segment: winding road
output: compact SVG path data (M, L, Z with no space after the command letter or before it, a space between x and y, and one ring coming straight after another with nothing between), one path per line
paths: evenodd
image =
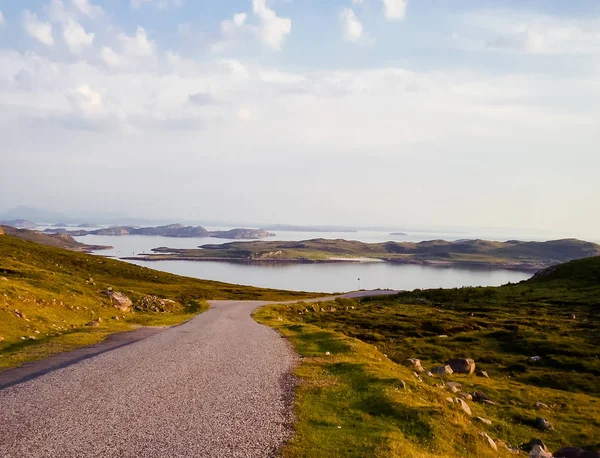
M282 444L292 435L291 410L295 382L292 371L299 359L290 346L276 331L255 322L249 314L256 308L273 302L243 301L212 301L210 310L181 325L84 359L76 358L74 363L0 390L0 457L267 457L276 455ZM352 293L344 297L351 297L393 293L389 291Z

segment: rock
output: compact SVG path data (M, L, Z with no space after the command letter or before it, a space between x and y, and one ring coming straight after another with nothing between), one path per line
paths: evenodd
M526 452L530 452L533 448L534 446L539 445L544 451L548 451L547 447L546 446L542 440L538 438L533 438L535 439L532 439L527 443L521 445L520 448Z
M473 415L469 406L463 399L459 398L455 398L455 402L460 406L462 410L470 416Z
M478 377L489 378L489 376L487 372L482 370L477 371L477 373Z
M399 380L400 385L403 390L407 390L407 385L403 380Z
M492 425L492 421L488 419L481 417L476 417L476 421L477 420L480 422L490 426Z
M450 381L446 383L446 386L450 389L455 388L460 389L462 385L459 383Z
M328 351L326 351L325 355L328 356L330 356L332 354Z
M472 395L468 393L462 392L458 393L458 395L462 398L469 401L472 401L473 399Z
M8 278L4 277L1 277L0 280L3 281L8 281Z
M0 336L0 342L3 342L5 339L3 336Z
M426 375L430 377L433 377L434 375L431 371L427 371L429 372L426 372Z
M451 386L447 389L450 389L448 390L455 394L459 392L459 389L454 386Z
M452 368L448 365L444 365L446 366L438 366L431 369L431 372L436 375L442 376L454 374Z
M99 327L100 325L101 324L97 321L92 321L88 323L87 322L86 326L91 327Z
M131 300L126 296L118 292L111 290L110 295L113 306L122 312L129 312L133 304Z
M503 441L498 439L498 440L495 441L498 448L501 448L506 450L510 450L509 446Z
M495 405L493 406L497 405L494 401L488 400L483 400L482 403L489 405Z
M549 431L553 429L552 424L546 419L541 417L537 417L534 423L536 428L541 430L544 431Z
M118 321L120 319L118 315L117 317L116 315L112 317L113 319Z
M530 360L534 362L536 362L540 360L542 358L539 356L534 356L530 357Z
M574 320L576 319L576 315L574 313L570 313L568 316L569 319Z
M493 439L486 433L484 432L479 432L479 436L483 438L486 442L493 450L497 450L497 446Z
M561 449L554 453L553 457L556 458L600 458L600 452L587 451L576 447L566 447Z
M482 402L487 400L491 400L485 393L477 391L478 392L473 393L473 400L477 402Z
M454 399L450 397L447 397L446 400L448 403L453 404L454 404Z
M100 324L102 322L102 318L100 317L99 316L97 320Z
M446 364L449 365L454 373L467 374L474 374L476 365L474 360L469 358L454 358L447 361Z
M541 402L536 402L535 407L537 409L549 409L549 406Z
M140 311L167 312L171 312L180 307L179 304L174 301L159 298L159 297L150 295L146 295L139 300L134 304L134 309ZM279 321L283 321L281 317L278 317Z
M542 448L542 446L538 445L534 445L532 449L529 453L529 458L553 458L552 454Z
M423 372L424 370L419 359L413 358L408 358L402 362L402 366L403 365L410 368L414 371L419 372Z

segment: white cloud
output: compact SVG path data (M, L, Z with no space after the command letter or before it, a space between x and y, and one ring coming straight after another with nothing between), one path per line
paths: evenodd
M232 75L238 78L244 79L249 78L250 75L245 65L239 61L234 59L223 59L219 61L220 66L227 68Z
M65 42L73 54L79 54L86 47L91 45L94 39L94 33L86 33L85 29L77 22L75 20L69 19L64 28L63 34Z
M306 80L306 78L304 75L291 73L283 72L276 70L265 70L259 72L259 79L264 82L270 83L281 84L293 84L300 83Z
M342 29L344 38L349 41L356 43L360 41L363 36L363 27L361 22L357 18L353 10L346 7L342 12L340 16L342 23Z
M87 85L82 85L77 88L76 92L77 92L82 98L89 107L98 107L102 105L102 100L101 95L97 92L93 90Z
M135 35L131 37L124 33L120 33L118 37L122 46L123 52L127 57L134 58L144 58L155 57L156 50L156 46L154 42L148 38L147 34L144 28L138 26Z
M48 22L43 22L39 21L35 13L31 13L29 10L25 10L24 15L24 27L26 32L31 36L47 46L54 46L54 41L52 33L52 25Z
M408 0L383 0L384 14L387 19L396 20L400 20L405 19L408 2Z
M130 4L133 9L138 9L146 3L154 3L157 9L177 8L183 6L185 0L130 0Z
M101 57L107 66L116 67L121 64L121 57L116 53L108 46L103 46L100 52Z
M275 50L280 50L287 35L291 33L291 19L279 17L274 11L266 6L266 0L252 0L254 14L259 18L261 23L258 30L258 35L263 43Z
M4 16L1 10L0 11L0 25L6 24L5 23L5 21Z
M467 14L463 16L463 23L467 26L468 30L460 35L456 34L456 38L465 45L483 49L494 49L535 54L559 55L564 54L600 54L600 19L596 18L574 19L566 19L555 17L506 11L481 11Z
M82 13L92 18L100 16L104 13L104 10L99 6L91 4L89 0L72 0L73 5Z
M247 19L247 13L237 13L233 15L232 19L226 19L220 22L220 29L222 38L211 46L211 52L220 52L227 48L228 45L235 40L238 39L238 35L246 30L245 24Z

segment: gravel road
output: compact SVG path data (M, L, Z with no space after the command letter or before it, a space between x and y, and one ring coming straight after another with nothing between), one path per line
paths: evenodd
M86 359L0 391L0 457L244 457L267 457L276 455L280 447L291 435L291 408L295 381L291 373L298 359L288 344L276 331L255 322L250 315L251 310L268 302L213 301L211 309L183 325L171 328L140 341ZM352 295L369 295L363 291Z

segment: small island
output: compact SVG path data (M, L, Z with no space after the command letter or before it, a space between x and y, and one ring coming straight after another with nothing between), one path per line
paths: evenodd
M63 234L71 236L102 235L100 236L117 236L138 235L159 236L179 238L204 238L209 237L229 239L250 240L254 240L274 236L275 234L262 229L257 229L237 228L229 230L219 231L210 231L201 226L185 226L181 224L172 224L162 226L148 227L118 226L93 230L71 230L59 228L50 228L43 231L49 234Z
M153 253L130 259L151 261L172 260L199 261L223 261L249 263L320 263L343 262L385 262L401 264L414 264L438 266L454 266L498 268L526 271L535 271L564 262L587 257L600 255L600 245L575 239L567 239L543 242L508 241L502 242L479 240L448 241L438 240L419 242L401 242L367 243L356 241L319 239L297 242L265 241L241 242L203 245L196 249L181 249L162 247L153 249Z
M69 235L63 233L53 234L49 234L44 232L33 230L17 228L13 226L8 226L0 225L0 231L5 234L22 240L52 247L66 249L72 251L90 253L94 251L112 249L112 246L96 245L90 245L79 242Z

